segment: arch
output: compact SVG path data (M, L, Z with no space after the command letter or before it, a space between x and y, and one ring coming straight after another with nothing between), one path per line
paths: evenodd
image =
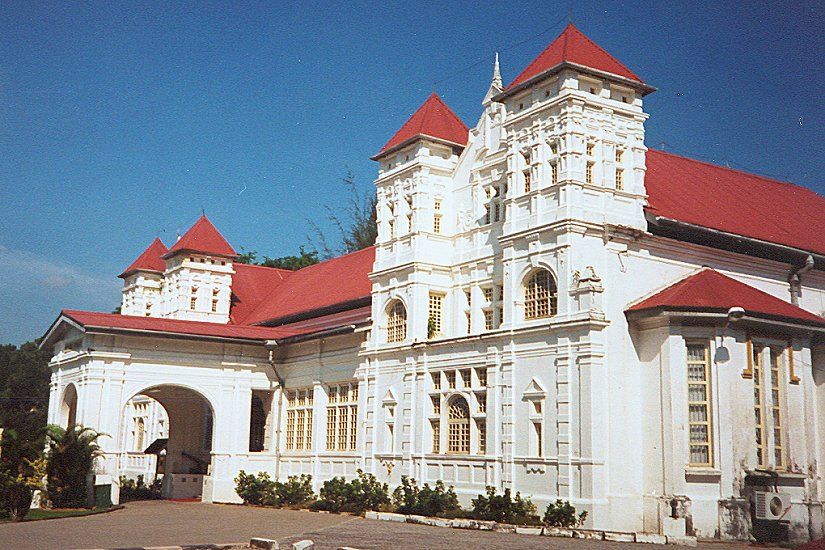
M556 315L558 310L558 288L555 277L549 269L539 267L531 271L524 277L522 287L524 295L524 316L525 320L548 318Z
M77 410L78 394L75 384L69 383L64 390L60 408L60 424L67 429L77 423Z
M447 401L447 454L469 454L470 450L470 415L468 402L462 395L454 395Z
M407 339L407 310L406 306L402 300L398 298L394 298L389 301L385 307L386 329L386 340L388 343L401 342Z

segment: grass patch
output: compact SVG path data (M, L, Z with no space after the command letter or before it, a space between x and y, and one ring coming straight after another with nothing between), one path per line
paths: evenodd
M78 517L91 515L108 512L121 507L115 506L110 508L97 508L87 509L83 508L75 509L49 509L35 508L30 510L23 521L33 521L72 517ZM5 518L0 520L0 523L5 523L12 521Z

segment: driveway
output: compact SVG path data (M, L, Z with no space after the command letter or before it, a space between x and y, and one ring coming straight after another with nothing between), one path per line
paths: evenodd
M247 542L253 537L277 539L282 545L303 539L313 539L318 549L334 549L345 546L363 549L478 548L561 549L652 550L655 546L639 544L612 543L453 529L368 520L353 516L225 505L163 501L129 502L123 510L90 516L31 522L0 524L0 548L18 550L120 548ZM710 550L742 550L746 545L704 544Z

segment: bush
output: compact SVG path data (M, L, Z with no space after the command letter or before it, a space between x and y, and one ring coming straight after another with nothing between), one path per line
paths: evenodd
M583 524L587 516L587 511L582 511L577 517L575 507L568 502L559 499L554 503L550 503L547 508L544 515L543 521L545 525L552 527L570 528L579 526Z
M275 490L275 483L270 478L267 472L259 472L256 476L251 474L247 474L242 469L235 479L236 487L236 492L245 504L270 506L275 505L276 501Z
M120 498L121 502L141 500L152 500L161 498L161 491L162 479L155 479L151 485L145 485L144 478L142 474L137 476L136 480L129 479L125 476L120 476Z
M312 476L303 474L299 476L288 476L286 483L275 482L274 487L276 506L296 506L304 504L314 499L315 495L312 486Z
M97 441L104 434L77 425L66 429L55 426L49 427L49 448L47 456L47 489L48 497L53 507L59 508L84 507L88 506L86 478L92 471L95 459L102 454Z
M358 513L368 510L376 510L390 502L387 484L378 482L374 475L366 473L359 469L357 478L348 483L343 477L336 477L324 482L320 492L320 499L312 505L310 509L336 512L354 512Z
M511 498L511 492L508 487L503 494L497 495L494 487L488 486L486 495L479 495L478 498L472 500L473 508L473 515L475 519L493 521L504 523L526 524L536 522L536 507L529 498L523 499L517 491L515 499Z
M397 513L431 516L440 516L460 509L457 496L451 486L448 490L442 481L438 480L432 489L427 483L419 489L415 480L406 476L402 476L402 484L396 488L393 494L393 503L397 506Z

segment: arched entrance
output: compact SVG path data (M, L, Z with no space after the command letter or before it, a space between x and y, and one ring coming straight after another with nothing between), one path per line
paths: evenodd
M182 386L165 384L144 389L130 399L124 407L121 425L123 432L121 439L124 456L128 456L127 450L133 427L125 425L132 420L131 415L126 412L130 402L135 398L144 397L159 403L166 412L162 417L169 418L165 437L157 438L153 441L146 441L147 450L156 455L158 475L162 475L162 495L166 498L194 499L202 497L204 482L210 474L214 419L214 411L208 400L196 390ZM120 470L124 470L123 462Z
M75 385L70 383L65 389L63 395L60 407L60 423L63 428L68 428L76 424L77 403L78 399L77 392Z

